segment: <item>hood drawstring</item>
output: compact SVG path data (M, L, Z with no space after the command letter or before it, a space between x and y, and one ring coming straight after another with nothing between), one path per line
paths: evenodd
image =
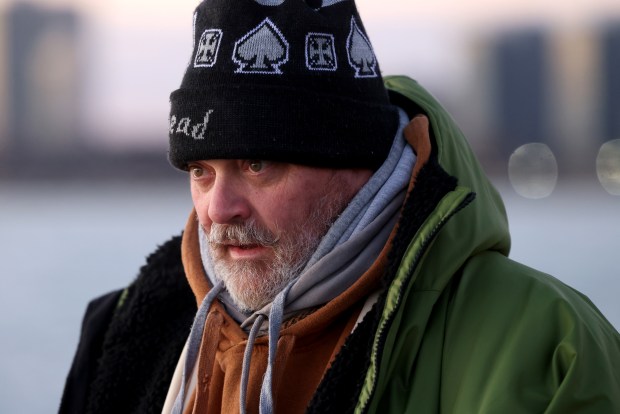
M242 373L240 387L240 414L246 414L247 388L249 380L249 375L252 351L256 337L265 319L265 315L259 315L255 321L251 329L243 358Z
M292 281L284 290L277 295L273 302L269 318L269 348L267 369L262 384L260 398L260 414L272 414L274 405L273 400L273 374L275 363L275 359L280 331L284 312L284 307L288 293L295 281Z
M210 307L213 302L224 288L224 284L221 280L207 294L200 307L193 323L188 341L186 362L184 366L181 386L172 410L172 414L183 414L184 406L187 394L187 385L190 381L190 376L199 357L200 349ZM260 399L260 414L272 414L274 409L273 392L273 374L275 365L279 334L281 329L286 298L294 282L294 280L281 292L274 299L268 320L269 324L268 332L269 340L268 363L261 388ZM255 340L266 316L261 314L256 318L251 329L244 354L240 390L240 413L245 414L246 408L247 391L251 358ZM210 375L209 371L203 374Z
M268 363L261 387L259 409L259 414L272 414L274 405L273 396L273 382L277 348L279 335L281 328L286 300L286 297L294 282L293 281L281 292L274 299L268 320L269 324L268 333ZM265 315L260 314L253 323L244 355L240 395L240 413L245 414L247 390L251 357L255 339L265 319Z
M189 335L187 349L187 354L183 371L181 387L176 399L172 410L172 414L183 414L183 410L187 392L187 386L189 382L189 378L192 373L198 357L207 315L212 303L224 288L224 284L221 280L211 289L205 297L197 313Z

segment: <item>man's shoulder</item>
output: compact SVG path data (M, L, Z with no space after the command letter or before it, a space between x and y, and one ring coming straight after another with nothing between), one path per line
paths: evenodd
M145 265L141 268L141 272L147 271L153 268L176 268L181 262L181 247L182 235L173 235L170 239L159 245L147 256Z
M122 315L128 308L134 311L138 308L148 309L159 304L169 304L177 302L193 304L195 302L185 275L181 254L181 235L175 235L155 248L153 252L149 254L134 279L123 291L117 307Z
M134 281L124 289L116 290L94 299L89 303L83 323L80 343L65 388L60 412L85 412L89 406L95 411L120 412L115 405L134 404L142 403L154 407L161 407L170 378L196 309L195 301L184 275L181 259L181 236L175 236L159 246L147 258Z
M564 318L571 317L579 319L601 319L606 322L598 310L586 296L561 281L553 276L514 261L498 253L488 252L472 257L464 267L458 286L456 299L466 301L483 311L506 309L506 312L514 312L524 317L530 315L535 316L561 313ZM492 306L488 309L483 309L487 306Z
M456 337L470 339L474 342L482 340L500 347L511 341L514 346L532 350L536 348L550 352L560 344L593 349L609 348L616 358L620 358L620 335L586 296L552 276L516 262L498 253L485 253L471 259L464 267L462 274L452 294L450 310L450 330Z
M172 374L196 310L196 302L185 276L181 258L181 236L175 236L158 247L146 260L135 280L123 291L115 308L113 317L106 330L97 372L92 387L92 405L98 407L101 412L122 412L134 403L152 407L161 407Z
M518 405L534 407L530 412L541 411L542 404L547 404L550 412L567 412L568 407L585 406L597 407L585 412L611 412L620 406L617 392L620 380L620 335L585 296L553 277L511 260L497 253L485 253L471 259L464 267L460 278L452 290L446 324L443 358L447 389L456 390L466 388L471 390L460 394L450 394L448 405L472 405L472 412L481 412L479 395L503 395L502 399L495 400L489 407ZM584 395L595 395L600 401L583 402ZM515 393L515 384L521 384L522 394ZM528 394L539 395L540 401L524 396ZM487 412L501 412L491 409Z

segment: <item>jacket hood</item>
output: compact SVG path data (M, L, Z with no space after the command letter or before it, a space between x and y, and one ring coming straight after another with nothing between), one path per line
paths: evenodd
M436 306L442 306L439 302L471 258L487 251L495 251L507 256L511 246L505 208L499 195L484 173L465 138L449 115L433 97L416 82L406 77L385 77L392 102L405 110L414 121L405 130L405 136L419 157L412 179L413 185L406 200L393 247L391 269L395 272L391 276L383 298L379 303L368 367L355 409L355 413L376 412L382 395L389 392L390 380L405 362L416 359Z
M451 117L432 95L415 81L405 76L386 77L386 84L393 102L409 112L415 106L422 110L428 118L432 151L431 156L446 173L456 178L458 192L473 192L476 198L447 222L441 230L441 238L448 242L445 249L439 249L441 256L437 258L440 263L463 264L469 257L488 250L497 251L507 256L510 249L510 238L505 207L499 194L489 180L463 134ZM416 282L427 288L439 288L448 281L437 280L435 272L424 272Z

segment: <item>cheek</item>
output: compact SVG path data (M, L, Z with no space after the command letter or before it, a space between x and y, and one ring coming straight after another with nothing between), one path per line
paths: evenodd
M283 229L298 229L306 224L308 219L313 213L313 209L316 205L315 199L321 195L310 186L300 186L295 190L304 189L300 191L291 191L281 194L273 199L274 201L271 206L272 221L277 222L279 227Z
M265 191L250 195L252 206L252 217L257 223L273 232L284 231L288 231L291 227L291 223L299 219L297 217L303 215L305 211L299 211L298 205L294 196L290 191Z
M192 184L190 188L191 195L194 208L199 222L201 226L207 230L209 230L211 225L211 221L208 214L209 203L209 199L207 195L199 190L196 185Z

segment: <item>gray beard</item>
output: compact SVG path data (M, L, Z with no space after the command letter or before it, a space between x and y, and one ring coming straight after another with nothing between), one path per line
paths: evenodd
M335 190L339 183L335 183L331 191L323 197L315 202L308 219L296 229L285 234L274 234L253 222L232 225L212 224L210 232L205 232L208 238L207 251L212 260L215 280L222 280L236 308L245 313L251 313L260 309L272 301L285 287L299 276L316 250L322 238L349 202L348 198ZM244 244L258 244L269 247L274 253L272 260L227 260L219 244L227 240L234 240Z
M254 312L273 300L277 295L281 291L300 274L319 243L321 236L306 231L301 233L297 233L295 243L291 240L281 241L275 246L271 247L274 253L274 259L269 261L257 260L228 260L218 257L218 253L210 246L209 250L212 258L216 279L223 281L233 301L238 309L243 312Z

